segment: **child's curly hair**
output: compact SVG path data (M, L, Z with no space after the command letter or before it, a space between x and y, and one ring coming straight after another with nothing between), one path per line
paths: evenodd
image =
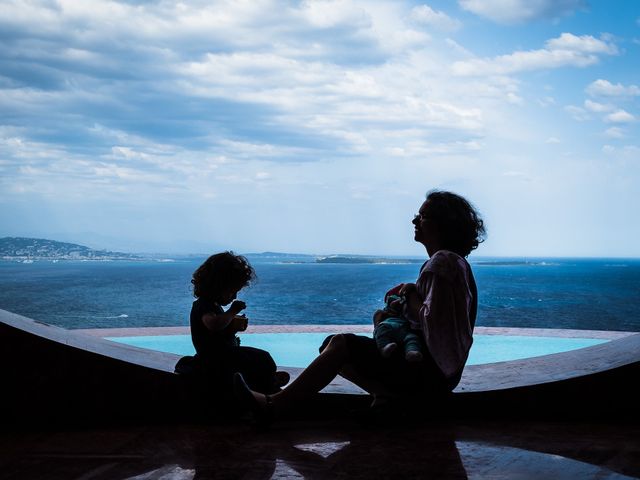
M234 254L231 250L212 255L193 273L191 282L193 285L193 295L198 298L214 296L225 289L230 288L236 288L240 289L248 285L256 278L255 271L244 256Z
M464 198L456 194L445 191L431 190L426 197L427 204L425 217L433 221L437 228L444 248L465 257L481 243L485 240L486 232L484 222L475 208Z

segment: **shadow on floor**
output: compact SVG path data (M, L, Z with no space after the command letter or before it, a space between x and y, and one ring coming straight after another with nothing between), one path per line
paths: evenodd
M90 430L8 433L0 435L0 479L26 479L24 478L117 480L132 479L189 479L351 478L552 479L615 479L640 477L640 425L629 425L523 422L424 423L420 425L366 426L347 420L327 422L282 422L266 432L257 432L246 425L182 425L143 427L103 428Z

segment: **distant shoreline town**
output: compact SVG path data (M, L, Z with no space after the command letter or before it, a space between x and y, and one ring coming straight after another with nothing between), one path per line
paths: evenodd
M139 255L103 250L96 250L89 247L77 244L44 239L21 237L5 237L0 239L0 260L28 263L36 261L58 261L63 260L82 261L145 260Z

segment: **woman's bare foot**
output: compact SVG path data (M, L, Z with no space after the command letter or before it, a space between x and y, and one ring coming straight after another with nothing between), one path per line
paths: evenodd
M266 427L270 424L273 418L273 402L271 396L252 391L246 383L241 373L236 372L234 375L234 394L236 398L244 408L252 413L255 421L258 426Z

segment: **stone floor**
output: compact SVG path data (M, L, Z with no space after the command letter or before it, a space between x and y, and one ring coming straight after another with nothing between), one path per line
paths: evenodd
M640 478L640 425L584 423L479 421L471 422L432 422L397 426L365 424L349 419L326 421L292 421L277 423L267 431L256 431L246 424L106 427L86 430L0 432L0 478L58 480L185 479L357 478L510 479L607 479Z

